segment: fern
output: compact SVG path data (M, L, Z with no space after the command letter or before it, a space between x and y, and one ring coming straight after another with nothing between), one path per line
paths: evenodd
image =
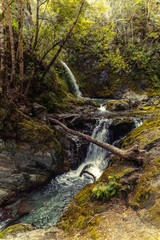
M93 198L97 200L107 201L111 199L111 197L113 197L115 195L119 194L123 189L121 184L117 182L118 178L116 175L112 175L108 177L109 182L108 183L108 184L103 182L102 184L102 182L98 184L94 187L92 191L93 195Z

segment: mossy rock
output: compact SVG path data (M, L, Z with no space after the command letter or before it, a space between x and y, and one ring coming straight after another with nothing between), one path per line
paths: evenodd
M10 235L14 236L15 234L15 237L17 233L31 231L35 229L31 224L18 224L10 226L4 230L0 233L0 238L2 239L6 236Z
M30 120L24 119L23 121L19 123L19 137L30 142L32 142L36 140L36 142L40 142L38 143L49 141L53 138L54 133L52 129L46 124L42 121Z
M120 146L126 149L132 147L136 143L138 144L140 149L145 149L145 156L143 162L143 171L141 176L135 189L129 198L129 205L138 210L145 208L145 219L150 221L150 219L155 226L160 227L160 222L156 219L159 214L160 210L160 205L157 204L160 202L160 183L159 179L160 171L160 159L159 155L160 143L160 121L159 116L155 116L145 121L141 126L134 130L130 133L123 139ZM141 210L140 213L141 215Z
M131 108L130 103L128 99L124 99L120 100L109 100L107 103L107 110L114 111L118 111L129 110Z
M105 212L108 208L109 207L107 202L93 200L93 193L92 191L95 186L101 182L108 182L108 177L114 174L116 175L119 180L125 176L129 176L130 175L134 172L135 168L129 167L127 169L124 167L117 168L117 164L116 166L106 169L103 173L99 180L91 184L86 185L84 188L79 191L77 195L75 195L73 202L69 204L69 205L66 210L62 215L58 223L58 227L63 229L64 231L72 233L73 232L79 231L79 230L93 227L94 230L94 228L99 222L99 217L95 215L98 214ZM93 217L94 215L94 221L92 221Z

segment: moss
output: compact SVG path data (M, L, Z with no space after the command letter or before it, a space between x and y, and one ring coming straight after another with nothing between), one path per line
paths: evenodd
M10 235L14 236L16 234L20 232L25 232L30 231L35 229L32 225L28 224L15 224L17 225L13 225L7 228L0 233L0 238L3 239L6 235Z
M132 173L134 169L135 168L130 167L126 168L128 167L121 165L123 166L118 165L120 166L115 165L115 166L108 168L104 171L99 179L99 181L105 182L108 181L108 177L113 175L113 174L115 175L117 179L119 179L123 177Z
M19 124L19 134L24 136L22 137L25 138L27 140L32 142L34 140L38 141L43 143L52 139L53 137L53 130L47 125L43 122L41 121L29 120L25 119L20 123Z
M142 148L143 149L147 144L152 142L153 141L154 141L160 137L160 121L159 117L153 117L147 120L140 126L127 135L121 142L121 147L125 148L129 148L135 144L135 143L139 144L140 148Z
M133 168L125 168L121 167L118 169L116 165L115 167L112 167L105 170L99 180L91 184L86 185L83 189L82 188L74 198L73 202L69 205L67 209L63 214L58 224L58 227L62 228L63 230L72 233L70 232L75 232L80 230L81 229L88 228L92 227L92 228L96 227L99 223L100 219L95 215L107 211L108 207L108 204L101 201L93 201L92 192L93 188L100 182L108 182L108 176L110 176L114 173L119 179L123 176L129 175L133 172ZM92 234L96 236L96 232L95 231L94 233L95 229Z
M94 214L98 212L102 212L106 210L106 206L102 207L100 203L96 202L97 203L92 202L91 197L92 190L94 186L95 185L88 184L76 195L73 201L68 207L66 211L63 214L57 226L68 232L71 232L78 231L81 229L87 228L87 226L92 226L97 224L99 220L95 221L92 221Z
M90 227L90 235L93 240L99 239L99 238L103 237L103 235L97 232L97 227L96 229L97 225L100 223L98 221L100 221L100 218L98 218L97 224L96 222L96 227L94 226L95 227ZM96 218L96 220L97 220L97 219Z

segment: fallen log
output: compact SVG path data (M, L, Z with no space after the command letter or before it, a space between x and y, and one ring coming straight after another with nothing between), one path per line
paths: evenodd
M56 124L60 126L67 132L73 135L75 135L83 138L107 150L114 154L126 159L135 161L139 162L143 160L145 151L144 150L140 150L137 144L136 144L132 147L128 149L120 149L110 144L102 142L90 136L85 134L71 129L67 127L59 121L49 116L48 115L48 120L51 122Z

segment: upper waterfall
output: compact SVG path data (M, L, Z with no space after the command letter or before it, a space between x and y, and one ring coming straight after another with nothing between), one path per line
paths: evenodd
M65 69L70 79L70 83L74 93L76 94L76 97L82 97L82 94L80 90L79 91L79 87L73 74L69 67L68 68L67 64L62 61L61 62Z

